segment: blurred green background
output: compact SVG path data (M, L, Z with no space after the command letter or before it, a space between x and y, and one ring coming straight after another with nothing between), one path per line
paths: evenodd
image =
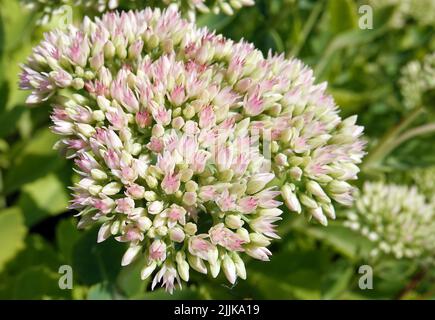
M19 91L17 86L19 65L50 26L35 26L38 15L22 8L17 0L0 0L0 299L177 299L243 299L393 299L398 298L435 299L435 273L433 269L422 273L418 265L412 261L384 258L374 266L373 290L361 290L358 285L360 275L357 268L367 263L365 254L371 243L336 222L326 228L307 222L303 218L286 213L279 229L282 239L272 245L273 258L267 263L247 260L248 279L230 287L222 277L214 279L195 274L190 284L171 296L160 289L150 292L148 281L139 281L140 261L121 269L120 262L124 250L123 245L112 240L96 245L96 229L76 231L74 213L66 210L69 199L68 189L74 174L69 163L51 149L57 138L49 130L49 106L30 109L23 104L27 93ZM365 126L369 155L398 124L409 117L409 111L405 108L400 85L401 71L408 62L422 59L435 50L435 10L422 6L414 12L403 12L402 1L370 1L373 8L373 29L362 30L359 26L361 15L357 10L367 1L345 0L256 0L256 6L242 9L233 16L203 15L198 18L198 23L236 40L243 38L253 43L266 54L269 50L285 53L286 57L296 56L312 67L319 81L329 81L329 91L341 107L343 116L359 114L358 123ZM358 186L371 179L389 179L402 182L407 171L435 165L434 135L429 133L409 139L392 150L386 150L363 168ZM60 265L72 265L74 272L74 286L72 290L59 290ZM416 117L410 126L416 127L435 121L430 109ZM77 10L73 16L78 22L83 14ZM431 14L433 19L421 19Z

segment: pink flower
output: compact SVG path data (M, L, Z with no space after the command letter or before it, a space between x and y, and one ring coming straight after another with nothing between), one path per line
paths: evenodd
M150 246L149 251L149 258L153 260L160 261L164 261L166 258L166 245L163 241L159 240L154 240Z
M143 197L145 190L145 188L144 187L134 183L127 187L126 195L134 199L140 199Z
M209 128L215 125L216 117L214 112L212 106L208 105L201 110L199 116L199 126L202 128Z
M246 197L239 200L237 204L240 211L241 212L249 214L255 211L258 205L258 201L255 197L249 196L250 197Z
M258 233L263 234L269 237L278 239L281 238L277 235L276 230L276 226L272 224L277 221L281 220L281 217L271 216L264 215L266 216L261 216L257 218L250 221L250 226L254 231Z
M140 111L135 115L136 122L141 129L142 127L142 129L150 126L152 122L152 119L148 112L144 111Z
M182 207L178 206L174 204L169 208L166 211L166 216L168 219L168 227L171 228L175 226L177 222L181 224L181 225L185 225L186 221L185 217L186 215L186 210Z
M272 254L267 248L263 247L254 247L248 246L246 247L245 248L245 252L252 257L256 259L264 261L270 261L269 256L273 255Z
M166 194L173 194L180 189L180 175L174 174L166 174L162 181L161 186L163 190Z
M152 283L152 289L154 289L155 285L161 281L162 281L162 286L165 286L167 292L171 293L172 294L175 287L175 282L176 280L179 285L181 289L181 285L180 280L177 271L172 264L168 263L165 263L158 273L155 276Z
M216 202L220 209L224 212L229 211L233 211L235 208L236 210L236 203L235 196L231 195L230 195L228 190L225 190L218 198L216 201Z
M116 211L121 213L128 214L134 209L135 205L134 200L131 199L131 198L125 197L127 198L122 198L115 201L116 205Z
M223 226L225 225L221 223L216 225L209 230L209 235L212 243L223 247L231 251L244 251L244 248L242 246L245 242L240 236L228 229Z

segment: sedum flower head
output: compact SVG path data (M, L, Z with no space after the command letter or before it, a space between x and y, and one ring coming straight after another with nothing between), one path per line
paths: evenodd
M274 223L281 218L280 202L275 199L281 192L268 185L274 177L267 160L260 152L256 139L252 139L247 101L258 95L256 87L261 85L263 73L272 67L251 45L243 42L235 43L196 27L180 17L175 9L163 11L147 9L139 12L109 13L92 21L86 18L79 28L71 26L67 31L53 31L34 49L21 74L21 88L32 91L27 100L30 104L49 100L53 107L53 132L61 136L57 146L69 158L73 158L81 180L73 186L72 208L79 211L81 227L102 222L98 237L99 243L113 235L117 241L128 243L129 247L121 262L126 266L139 256L145 256L146 264L142 271L142 279L154 275L152 286L162 283L171 293L176 283L189 280L190 269L215 277L222 271L231 283L235 283L237 277L247 278L241 255L246 254L266 262L271 254L267 247L277 237ZM252 88L242 82L244 77L257 84Z
M356 178L359 163L363 155L362 128L356 125L356 117L341 119L333 99L325 93L326 84L315 85L312 71L297 60L286 60L283 56L263 55L249 43L235 42L201 29L182 19L173 7L165 11L147 9L140 12L109 13L93 21L86 18L80 28L71 27L66 31L55 31L47 34L44 41L34 49L21 74L21 88L32 91L26 102L37 103L49 100L53 105L53 131L63 137L57 146L70 158L74 158L82 180L73 187L74 197L72 207L80 211L80 226L101 222L100 242L111 235L131 245L122 262L127 264L143 253L148 261L143 272L143 279L157 270L153 283L162 282L172 292L175 280L189 280L189 268L217 276L221 268L230 282L234 283L237 276L245 279L246 273L240 255L244 253L261 260L267 260L271 253L267 248L273 238L277 238L274 223L280 219L279 194L292 212L304 212L326 225L327 217L335 218L334 203L351 204L353 188L348 181Z
M435 166L428 166L430 167L414 169L409 172L409 174L415 184L421 192L425 195L427 199L431 199L435 205Z
M427 201L424 195L420 194L416 187L410 187L403 185L387 184L380 182L373 183L367 182L364 186L360 195L357 199L354 208L348 212L345 225L352 229L357 231L377 245L371 254L375 256L384 254L393 256L398 259L405 258L418 259L422 261L427 257L433 256L435 248L435 207Z
M432 0L370 0L369 3L373 6L375 10L378 8L389 7L393 7L394 12L391 19L391 23L393 27L398 29L403 28L408 21L415 21L415 23L421 26L434 26L434 21L432 17L435 15L435 2Z
M402 68L402 76L399 82L401 88L401 92L404 99L405 108L411 109L424 106L429 107L435 101L434 97L435 85L435 53L432 53L425 56L422 61L412 61Z

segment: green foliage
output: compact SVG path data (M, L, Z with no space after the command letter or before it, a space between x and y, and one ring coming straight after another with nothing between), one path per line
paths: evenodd
M122 269L119 263L126 247L111 239L97 245L97 229L77 230L73 211L67 211L69 197L67 188L73 179L71 167L52 147L57 138L49 131L49 105L29 109L24 105L25 94L17 86L19 67L35 43L41 40L43 28L35 26L35 15L21 8L17 0L0 0L0 244L0 299L181 299L352 299L435 298L434 272L430 269L410 292L401 293L422 269L412 261L400 261L389 258L378 261L369 260L372 243L336 222L323 228L286 212L280 228L282 239L271 248L273 255L270 262L246 261L248 279L230 287L222 276L216 279L193 273L191 283L170 296L160 289L151 292L149 280L139 281L143 261L139 260ZM392 27L391 20L396 10L394 6L374 9L374 29L362 31L358 26L360 5L368 1L343 0L256 0L256 6L243 9L233 16L207 14L199 17L197 23L237 40L242 39L252 42L266 54L270 50L299 58L312 67L319 81L328 81L329 90L342 110L342 115L358 114L358 122L365 126L368 154L360 180L354 184L360 186L366 181L380 179L413 185L406 173L411 170L435 165L434 133L430 131L395 144L408 131L434 122L433 112L408 110L404 107L399 85L401 70L408 62L421 59L435 50L435 27L409 20L401 30ZM359 290L358 267L369 263L374 269L374 290ZM74 273L74 290L60 290L58 285L60 265L72 265ZM433 102L433 91L425 94L425 101ZM73 14L79 18L82 13L77 11ZM338 210L338 216L343 215L344 210Z
M16 255L18 251L24 247L24 241L23 241L27 231L26 227L24 225L22 214L18 208L11 208L0 211L0 240L2 244L2 249L0 252L0 271L2 271L6 263Z

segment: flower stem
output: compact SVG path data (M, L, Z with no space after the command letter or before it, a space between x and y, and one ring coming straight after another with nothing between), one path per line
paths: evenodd
M397 138L401 133L404 130L410 125L424 112L424 108L420 107L413 110L394 127L386 133L373 150L374 151L370 152L366 158L362 167L363 170L369 169L378 164L396 147L399 145L396 142Z
M294 57L299 56L297 55L301 52L300 51L304 46L308 38L318 19L323 10L324 1L319 1L311 12L303 28L301 36L291 51L289 56Z
M414 275L410 281L396 296L396 300L399 300L405 297L408 293L417 288L420 283L422 282L425 277L427 273L427 269L422 269Z
M391 146L391 150L393 150L398 146L403 143L415 137L435 132L435 123L432 123L424 125L412 129L406 132L399 136L395 142Z

